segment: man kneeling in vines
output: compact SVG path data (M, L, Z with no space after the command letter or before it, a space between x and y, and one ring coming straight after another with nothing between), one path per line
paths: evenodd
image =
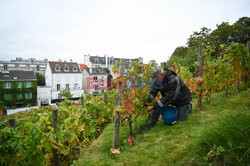
M163 97L157 101L153 106L149 106L147 107L147 111L151 112L153 109L153 111L148 123L148 129L149 129L155 126L158 120L160 113L160 108L164 107L170 104L177 107L178 111L178 119L182 121L186 120L187 119L189 114L192 112L192 108L191 101L192 100L190 91L186 84L179 78L175 72L171 70L166 68L163 71L159 68L153 68L150 74L151 76L151 82L150 80L151 86L150 96L147 101L148 103L152 102L157 95L159 91Z

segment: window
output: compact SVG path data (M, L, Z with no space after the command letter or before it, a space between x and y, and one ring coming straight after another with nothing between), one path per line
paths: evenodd
M22 93L17 93L17 98L18 100L22 99Z
M103 69L98 70L101 72L99 73L103 73Z
M92 73L95 73L96 70L94 69L92 69Z
M59 73L60 69L60 66L56 65L54 68L56 72L57 70Z
M37 65L37 71L40 71L40 67L41 66Z
M64 71L69 71L69 67L68 66L64 66Z
M28 92L26 93L25 94L25 98L27 99L31 99L32 97L32 93Z
M10 95L12 94L5 94L4 96L5 100L10 100L12 96Z
M105 65L105 59L103 59L101 60L103 65Z
M22 88L22 82L18 82L18 88Z
M5 85L6 90L7 89L11 88L11 83L10 82L6 82Z
M94 79L93 83L94 81L94 89L98 89L98 80L97 79L99 78L95 77L92 79Z
M66 84L66 89L69 90L69 84Z
M60 91L60 84L57 84L57 91Z
M31 86L31 82L26 82L26 88L30 88Z
M8 70L8 64L4 64L4 70Z
M77 89L78 84L76 83L74 83L74 89Z
M73 66L73 71L76 72L77 71L77 67L75 66Z

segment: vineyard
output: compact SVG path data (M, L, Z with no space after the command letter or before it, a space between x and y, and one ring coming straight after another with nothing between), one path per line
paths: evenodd
M101 96L94 97L89 95L85 95L84 107L71 101L66 99L65 101L59 104L55 108L48 106L20 114L16 114L9 116L0 118L0 134L1 138L0 143L0 157L1 165L53 165L53 149L58 150L58 157L62 165L69 165L75 159L81 150L83 148L89 145L93 139L94 139L100 134L102 130L112 119L116 95L112 90L107 92L106 104L105 105ZM55 133L52 125L52 116L53 108L58 110L57 129ZM15 119L16 125L15 129L8 127L9 125L8 119Z
M248 78L249 74L248 70L250 65L249 62L249 49L243 44L235 43L231 43L229 46L223 45L220 46L220 50L218 55L214 56L216 50L212 46L208 46L204 45L203 55L204 57L203 62L203 66L202 68L203 74L199 76L198 74L199 68L197 62L195 68L195 73L190 72L188 68L177 64L173 64L170 68L177 73L179 77L181 77L190 89L194 96L201 93L203 98L209 100L213 92L225 90L225 96L227 96L228 88L234 88L238 91L240 91L240 87L244 89L249 86Z
M108 123L118 122L118 129L120 124L129 126L129 144L133 146L135 137L132 127L132 123L135 127L135 130L139 131L137 123L138 117L148 117L149 115L145 106L150 90L150 71L157 65L149 64L132 63L126 76L122 72L122 62L118 62L114 67L112 71L118 75L113 81L113 89L106 92L106 98L104 103L104 95L96 96L84 95L84 104L78 104L66 99L61 103L54 107L41 107L30 112L3 117L0 120L0 161L1 165L53 165L56 154L60 165L70 165L76 160L82 150L92 143L92 141L98 137ZM227 97L229 88L233 89L237 92L246 89L249 85L248 79L249 59L249 51L244 44L232 43L229 46L221 45L219 54L215 56L215 50L213 47L204 45L202 50L203 60L200 70L197 62L195 72L191 72L187 67L176 64L172 64L169 68L176 72L179 77L187 84L192 93L193 99L200 95L204 99L210 101L211 97L214 92L224 91ZM53 126L53 110L57 110L58 115L57 122L57 127ZM9 119L15 119L15 126L9 127ZM118 148L118 145L113 145L114 150ZM158 95L153 102L160 98ZM197 73L202 69L202 74Z

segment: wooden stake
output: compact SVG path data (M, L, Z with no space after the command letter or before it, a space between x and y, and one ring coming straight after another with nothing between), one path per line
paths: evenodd
M113 143L113 149L117 149L119 145L119 136L120 120L120 112L118 111L116 111L116 114L114 118L114 126ZM119 94L117 100L116 107L121 106L122 98L122 83L123 82L119 81L117 87L117 91ZM121 58L119 70L119 75L123 75L124 73L124 66L123 61Z
M203 70L202 71L203 63L203 46L201 45L199 45L199 61L198 72L198 76L202 76ZM201 89L197 97L197 105L200 109L202 105L202 91ZM202 84L198 85L201 86L201 85Z
M83 109L84 107L84 98L85 97L81 96L81 103Z
M53 108L52 113L52 127L54 128L54 132L56 132L58 127L58 110L55 108ZM53 160L54 166L58 166L59 164L58 152L57 149L53 149Z
M9 119L9 123L10 127L16 128L16 126L15 119Z
M106 92L104 92L103 96L103 100L106 105Z

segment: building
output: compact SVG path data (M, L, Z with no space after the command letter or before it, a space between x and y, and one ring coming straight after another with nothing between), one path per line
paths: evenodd
M51 103L51 87L45 86L38 86L37 89L37 102L39 106L50 105Z
M86 68L87 70L88 66L85 64L78 64L79 67L81 72Z
M100 93L104 91L107 87L107 79L109 74L109 70L106 68L84 68L82 72L83 79L82 83L84 91L90 94L94 94L95 95Z
M13 70L9 71L0 71L0 100L5 104L3 105L9 108L14 108L30 106L36 106L37 104L37 80L34 71L30 71Z
M62 90L67 89L69 89L72 95L72 97L79 97L83 94L82 81L82 74L76 62L65 62L67 61L61 62L63 61L55 62L49 61L46 68L45 77L46 87L50 87L51 99L52 100L56 99L61 98L59 94Z
M45 72L48 59L40 60L36 60L35 58L25 59L20 58L16 58L16 60L6 61L0 60L0 70L9 70L7 71L16 70L31 71L38 72L43 75L45 75Z
M105 56L96 56L84 55L84 64L85 64L90 68L108 68L110 71L114 65L119 61L122 59L123 59L125 64L125 68L128 68L131 62L135 61L138 62L143 62L143 58L139 57L139 58L132 59L120 58L116 58L112 56L111 57Z

